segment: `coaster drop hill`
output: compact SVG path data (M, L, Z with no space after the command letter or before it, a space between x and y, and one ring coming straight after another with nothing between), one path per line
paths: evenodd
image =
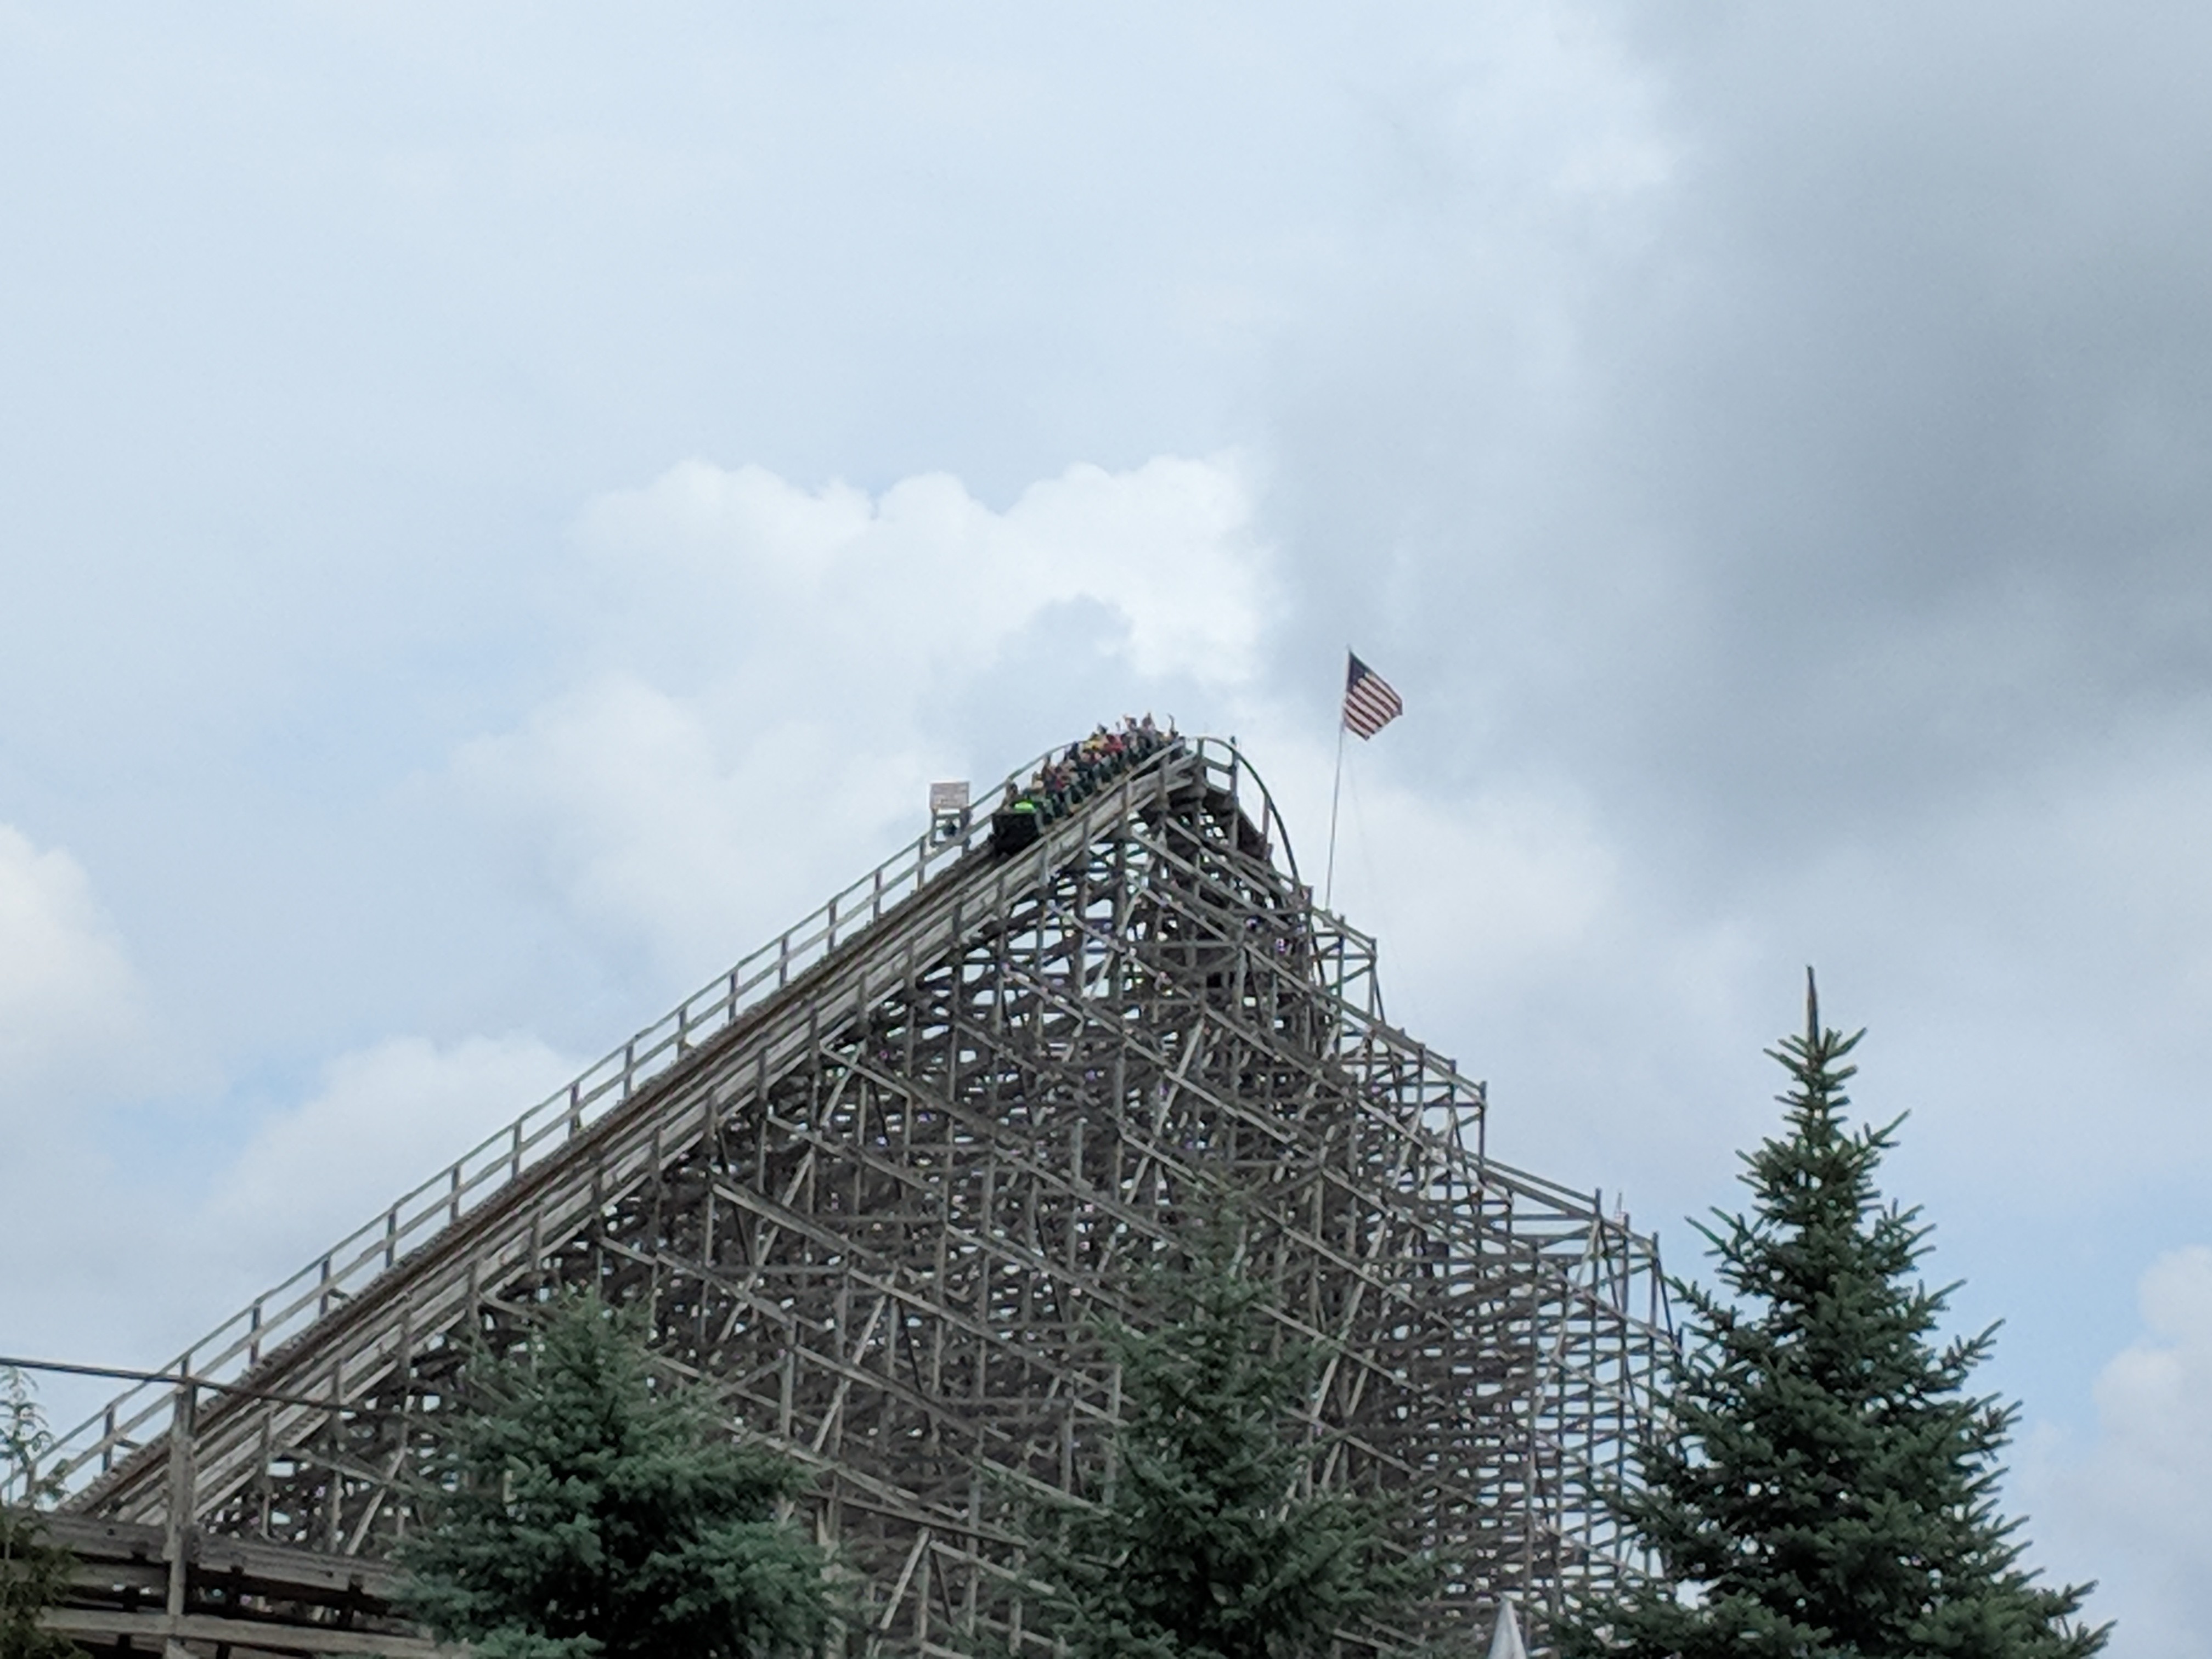
M411 1524L407 1477L432 1444L468 1339L511 1343L551 1288L582 1285L647 1309L660 1359L714 1384L738 1420L814 1468L813 1525L860 1576L866 1625L847 1651L969 1654L992 1642L1032 1644L1007 1509L1025 1486L1067 1488L1096 1468L1118 1408L1117 1376L1095 1333L1152 1249L1233 1200L1285 1328L1327 1350L1310 1408L1327 1444L1317 1479L1398 1493L1445 1570L1431 1619L1485 1630L1501 1591L1537 1614L1577 1583L1634 1570L1592 1489L1620 1472L1671 1338L1654 1247L1596 1200L1486 1158L1484 1089L1383 1018L1373 940L1314 905L1266 788L1233 744L1180 738L1071 793L1012 849L983 822L921 839L198 1343L173 1369L234 1391L135 1388L58 1447L70 1516L376 1559ZM1381 1649L1422 1633L1372 1632Z

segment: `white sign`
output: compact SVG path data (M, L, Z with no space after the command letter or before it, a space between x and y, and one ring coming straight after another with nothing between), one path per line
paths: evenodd
M969 785L966 781L932 782L929 788L931 839L937 845L961 841L969 825Z

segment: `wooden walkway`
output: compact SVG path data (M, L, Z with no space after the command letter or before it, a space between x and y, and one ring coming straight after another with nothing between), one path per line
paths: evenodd
M98 1658L166 1652L215 1659L254 1659L255 1656L363 1655L393 1659L459 1659L468 1650L433 1642L392 1610L392 1568L364 1557L332 1555L270 1542L64 1514L42 1516L47 1540L71 1550L80 1565L68 1604L49 1611L43 1622Z

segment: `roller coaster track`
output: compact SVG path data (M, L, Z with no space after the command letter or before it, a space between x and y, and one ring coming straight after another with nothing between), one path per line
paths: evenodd
M419 1472L470 1346L520 1341L546 1293L574 1283L647 1309L660 1361L716 1389L734 1420L817 1468L811 1523L858 1577L866 1617L851 1651L972 1654L982 1644L1040 1644L1008 1511L1024 1488L1084 1492L1116 1419L1119 1380L1097 1338L1096 1316L1124 1306L1132 1266L1231 1202L1279 1293L1275 1317L1329 1355L1310 1407L1328 1449L1316 1479L1399 1493L1448 1571L1424 1630L1367 1632L1379 1650L1475 1619L1504 1589L1540 1612L1579 1584L1634 1569L1593 1490L1621 1471L1671 1339L1655 1249L1596 1200L1486 1157L1483 1087L1383 1018L1371 940L1313 904L1267 790L1231 744L1182 739L1108 780L1018 853L999 854L980 820L943 845L924 836L208 1334L167 1370L195 1384L141 1383L60 1440L49 1463L72 1517L376 1559L410 1525Z

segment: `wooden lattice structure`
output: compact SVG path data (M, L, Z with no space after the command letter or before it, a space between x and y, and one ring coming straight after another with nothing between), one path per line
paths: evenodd
M980 823L946 846L925 837L180 1357L174 1371L233 1384L226 1393L142 1385L62 1442L60 1468L75 1514L375 1557L410 1524L410 1474L434 1441L467 1341L512 1342L554 1286L590 1284L616 1302L647 1304L661 1359L718 1389L735 1419L817 1468L812 1523L859 1577L867 1619L846 1650L969 1655L1005 1640L1042 1652L1008 1513L1025 1486L1077 1487L1097 1469L1119 1396L1095 1320L1125 1306L1133 1269L1233 1198L1285 1327L1328 1352L1314 1397L1317 1479L1406 1494L1425 1545L1449 1564L1432 1620L1484 1629L1500 1590L1537 1613L1577 1584L1633 1567L1590 1492L1620 1469L1670 1337L1653 1247L1596 1201L1486 1158L1483 1088L1383 1019L1371 940L1314 906L1264 788L1233 746L1189 738L1115 778L1018 854L995 855Z

